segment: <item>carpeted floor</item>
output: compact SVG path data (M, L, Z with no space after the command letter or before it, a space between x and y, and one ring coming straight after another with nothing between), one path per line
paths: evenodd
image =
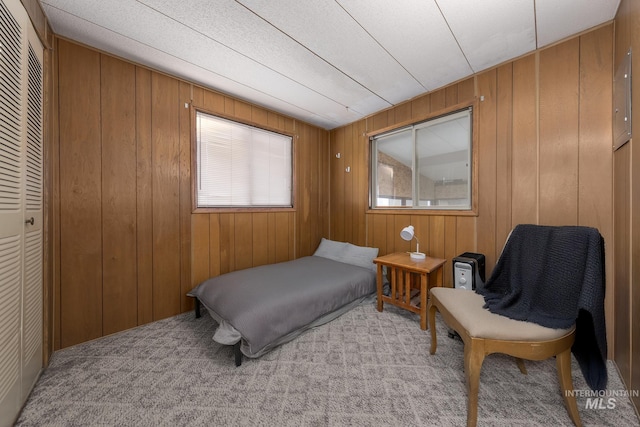
M313 330L258 359L244 359L241 367L234 367L232 349L211 341L216 324L208 315L196 320L193 313L187 313L56 352L28 400L17 422L17 426L460 426L466 424L466 402L461 341L448 338L445 325L437 317L438 349L435 355L429 355L429 332L420 330L418 316L386 304L384 312L377 312L373 303L368 302L328 324ZM556 376L555 361L527 362L528 375L521 375L513 359L493 354L485 360L481 376L478 425L483 426L551 426L572 425L564 407ZM588 398L578 396L577 401L584 426L640 426L628 397L615 396L599 408L588 407ZM613 394L625 390L611 361L609 367L609 389ZM574 389L588 391L575 360L573 366Z

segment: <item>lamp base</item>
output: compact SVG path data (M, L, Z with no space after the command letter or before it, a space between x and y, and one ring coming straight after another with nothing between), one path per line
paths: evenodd
M426 255L424 253L418 252L410 252L410 256L411 260L416 261L422 261L426 259Z

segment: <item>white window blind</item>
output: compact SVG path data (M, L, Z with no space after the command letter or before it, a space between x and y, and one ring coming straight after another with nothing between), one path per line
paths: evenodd
M292 137L214 116L198 111L196 115L197 173L197 207L292 207Z

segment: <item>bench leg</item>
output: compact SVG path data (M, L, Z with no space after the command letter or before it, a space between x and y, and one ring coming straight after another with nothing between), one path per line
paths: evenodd
M527 372L526 367L522 358L516 358L516 362L522 374L527 375Z
M467 427L474 427L477 425L478 405L479 385L480 373L484 357L484 344L481 342L477 343L472 338L469 343L465 342L464 351L464 362L468 396L467 409Z
M430 326L431 340L430 354L435 354L437 347L437 340L435 323L436 309L437 309L432 300L428 307L428 311L427 313L429 318L428 322Z
M567 412L576 427L580 427L582 425L575 397L572 393L574 389L573 388L571 369L571 350L568 349L556 356L557 373L560 384L560 386Z

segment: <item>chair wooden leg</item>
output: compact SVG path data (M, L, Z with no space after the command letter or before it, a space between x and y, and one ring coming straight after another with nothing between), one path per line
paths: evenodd
M527 375L527 372L526 367L522 358L516 358L516 362L522 374Z
M464 351L465 375L468 389L467 418L467 427L475 427L477 423L478 405L479 385L480 373L484 357L484 348L482 340L471 339L467 344L465 341Z
M431 355L435 354L437 347L437 342L435 322L436 306L430 303L428 307L428 324L430 325L431 341L430 353Z
M573 390L573 386L571 370L571 350L570 348L556 355L557 372L563 398L568 414L576 427L581 427L582 425L576 402L575 395L572 394Z

